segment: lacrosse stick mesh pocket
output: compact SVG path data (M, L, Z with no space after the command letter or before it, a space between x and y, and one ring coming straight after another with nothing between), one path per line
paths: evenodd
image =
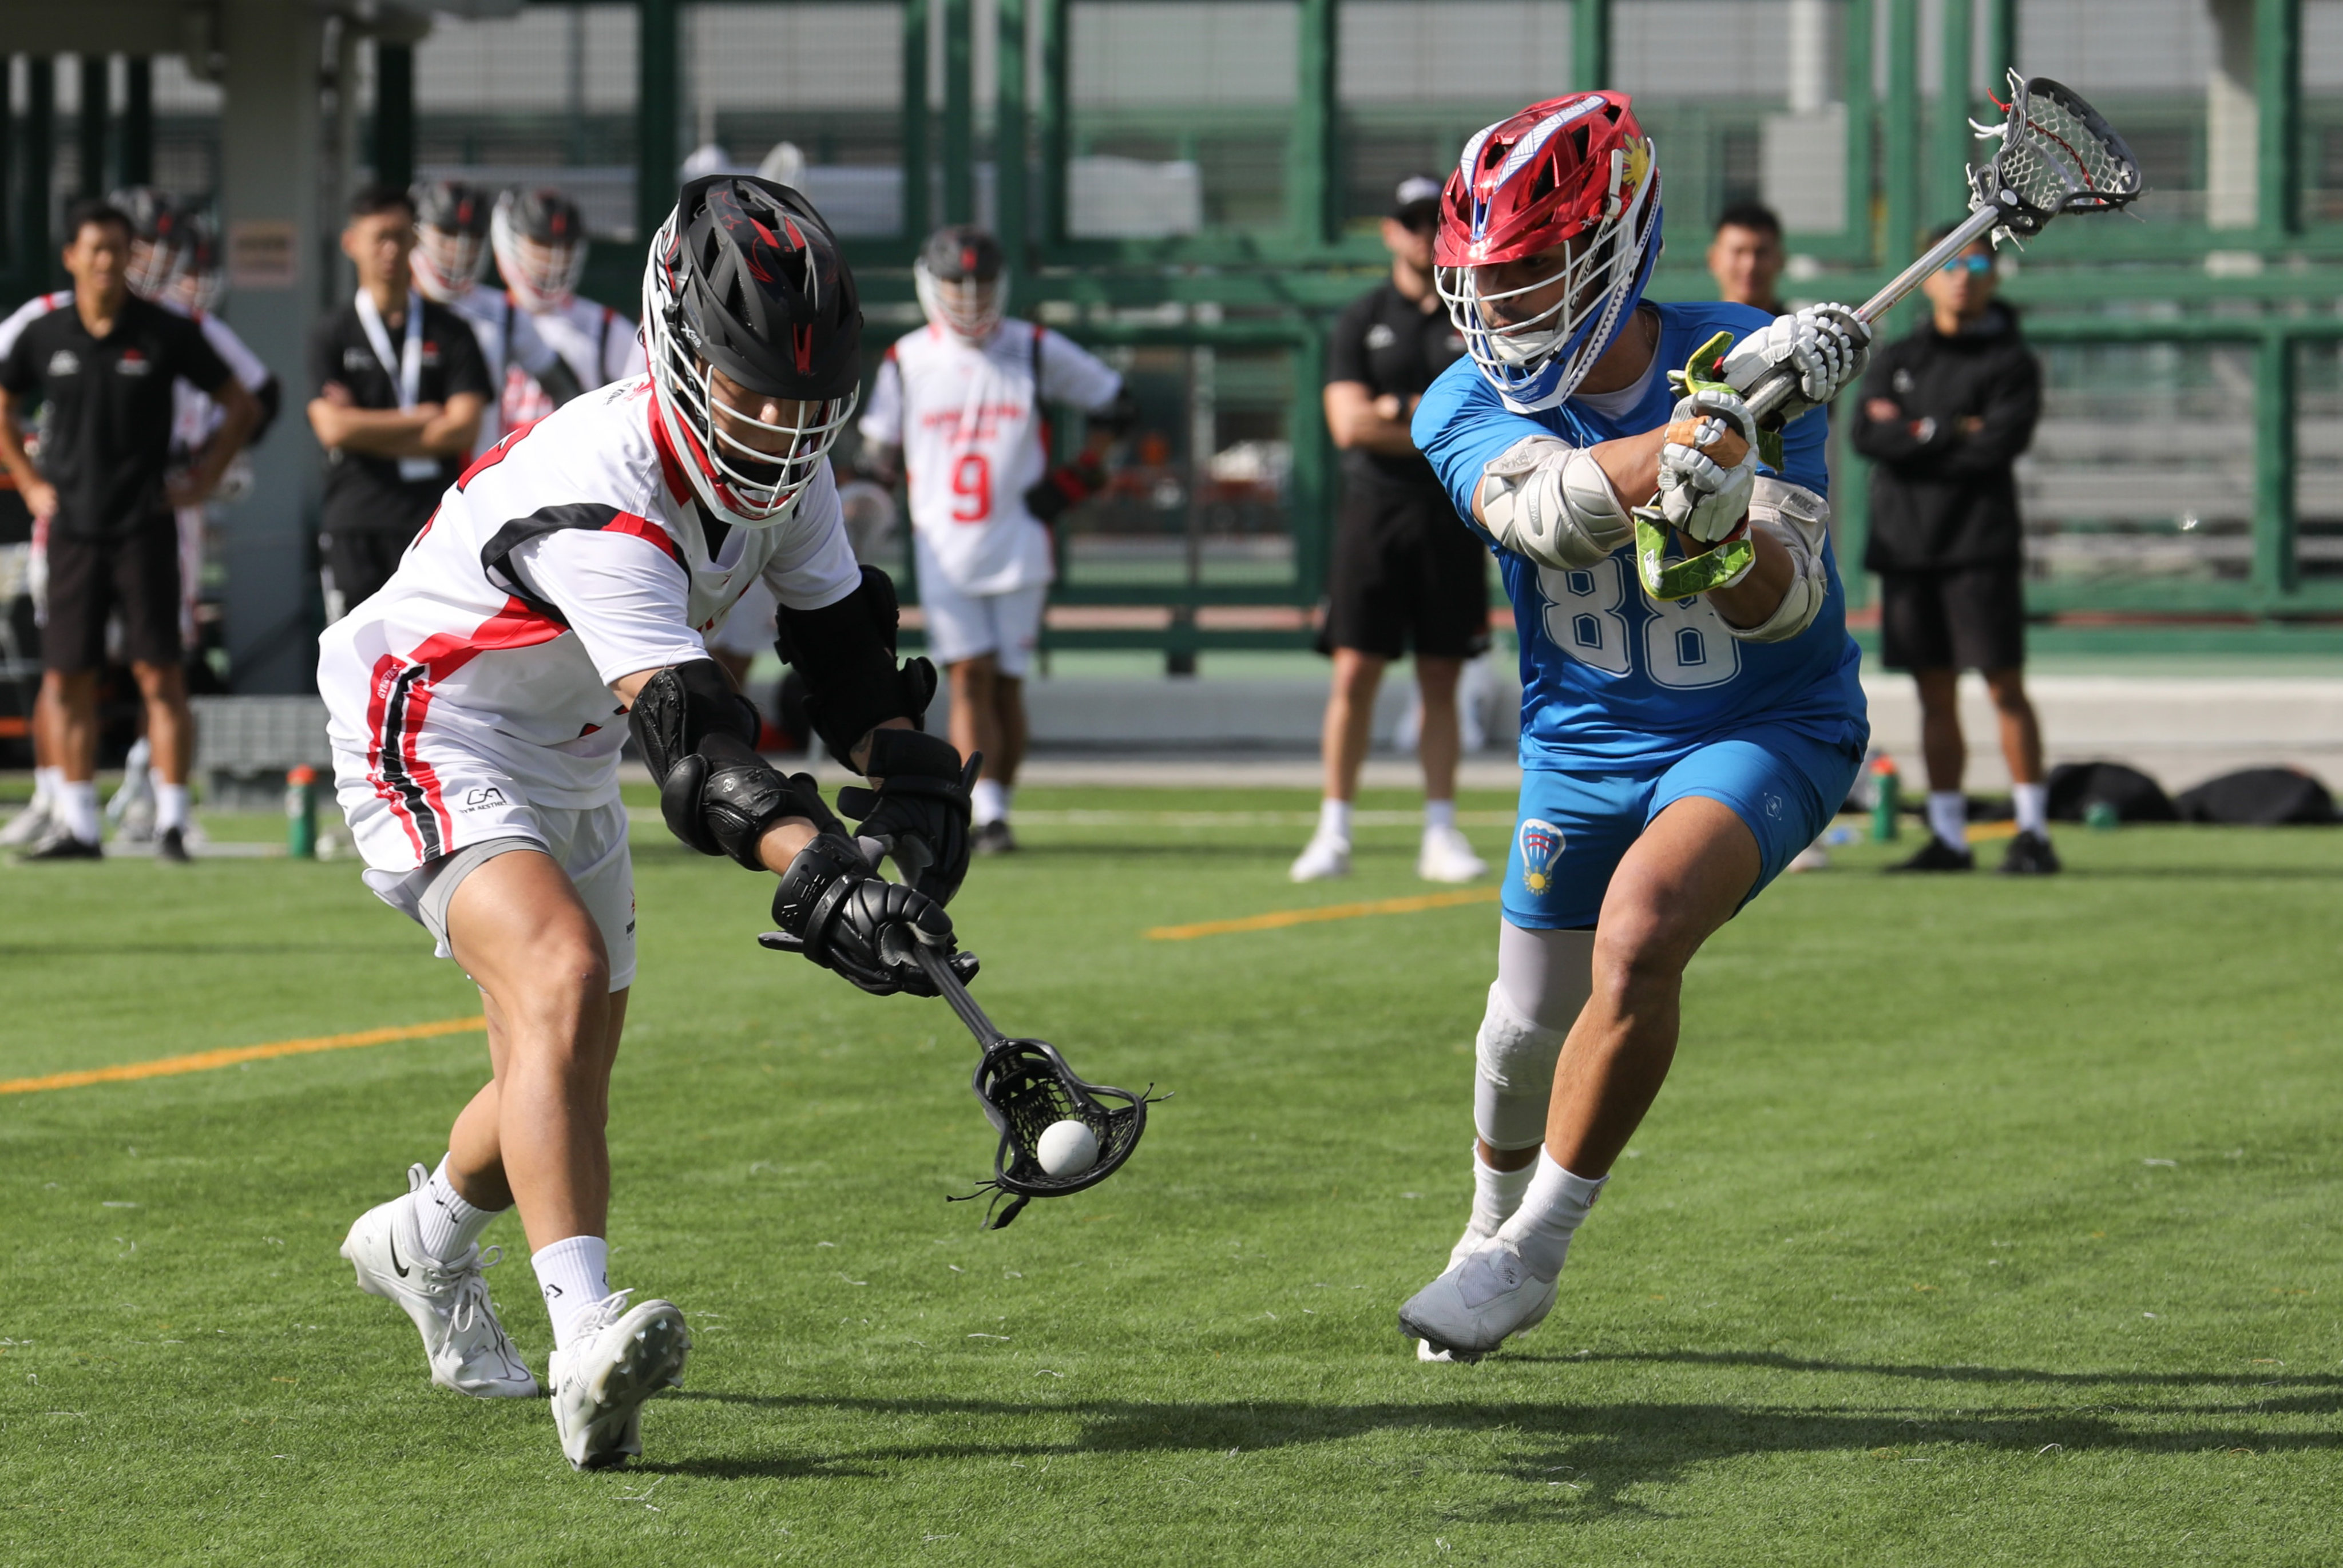
M1150 1096L1087 1082L1075 1075L1053 1046L1035 1040L1002 1039L987 1049L973 1075L971 1087L1001 1136L992 1180L980 1185L979 1193L990 1189L996 1207L1003 1195L1012 1200L1004 1210L988 1210L987 1229L1005 1228L1031 1198L1065 1196L1102 1181L1131 1156L1143 1132ZM1045 1129L1068 1119L1088 1125L1100 1145L1096 1161L1084 1171L1063 1177L1051 1176L1041 1167L1035 1151Z
M2144 187L2138 164L2122 136L2084 100L2056 81L2038 76L2014 85L2010 116L2001 133L2002 147L1980 177L1979 206L2006 191L2022 209L2010 226L2029 234L2059 213L2117 210L2140 195Z

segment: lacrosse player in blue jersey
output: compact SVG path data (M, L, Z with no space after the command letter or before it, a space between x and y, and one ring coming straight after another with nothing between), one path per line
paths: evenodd
M1523 789L1503 887L1498 970L1476 1041L1474 1206L1445 1272L1404 1304L1399 1321L1425 1360L1477 1359L1550 1311L1569 1241L1665 1077L1678 1040L1680 978L1693 953L1815 837L1846 796L1869 733L1829 537L1823 405L1863 373L1872 335L1848 310L1830 305L1776 317L1733 305L1652 305L1640 297L1659 250L1661 181L1625 95L1599 91L1535 105L1473 136L1444 189L1435 256L1438 286L1472 353L1436 380L1416 410L1412 432L1455 502L1495 550L1522 643ZM1780 364L1798 378L1776 463L1761 463L1759 433L1739 395ZM1669 377L1720 330L1735 338L1721 364L1674 388ZM1664 521L1641 563L1632 508L1658 493Z

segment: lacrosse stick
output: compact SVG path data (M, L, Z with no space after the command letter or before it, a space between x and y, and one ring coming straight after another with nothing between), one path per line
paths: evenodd
M1071 1195L1103 1181L1130 1158L1145 1129L1147 1105L1157 1097L1091 1083L1075 1074L1054 1046L1038 1040L1006 1037L976 1002L949 960L898 927L887 930L883 950L890 962L913 961L983 1048L970 1087L999 1135L994 1176L971 1193L948 1198L948 1201L969 1201L990 1188L994 1195L983 1228L999 1231L1011 1223L1031 1199ZM1039 1161L1038 1142L1047 1128L1068 1119L1087 1125L1098 1143L1097 1158L1086 1170L1064 1176L1051 1176ZM907 881L915 881L925 859L922 846L912 842L895 856ZM887 847L866 837L857 840L874 866ZM779 932L759 937L762 945L778 948ZM1003 1195L1011 1199L1005 1209L998 1207Z
M1976 127L1979 139L2000 144L1986 165L1969 168L1972 214L1854 311L1857 319L1873 326L1931 275L1987 234L2020 240L2034 236L2060 214L2119 211L2145 190L2138 164L2123 137L2075 91L2047 77L2020 78L2014 70L2008 75L2012 97L2004 124ZM1655 498L1634 512L1639 574L1652 598L1667 600L1706 590L1740 571L1755 550L1744 538L1672 564L1663 558L1668 531ZM1780 412L1796 390L1797 373L1785 364L1770 369L1743 397L1764 437L1786 423ZM1722 381L1718 367L1732 338L1722 333L1697 350L1684 372L1670 375L1690 391ZM1740 439L1730 434L1712 455L1726 467L1741 457Z

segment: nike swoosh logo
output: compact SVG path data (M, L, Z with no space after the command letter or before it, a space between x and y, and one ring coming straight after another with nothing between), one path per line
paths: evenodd
M410 1271L399 1262L396 1248L395 1233L388 1240L389 1251L394 1269L399 1277L404 1278L409 1275Z

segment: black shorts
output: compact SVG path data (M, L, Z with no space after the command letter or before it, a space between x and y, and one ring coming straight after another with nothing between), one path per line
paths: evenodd
M321 534L322 579L326 591L341 593L344 614L377 592L395 571L419 528L413 531L347 529Z
M126 537L93 540L52 527L46 545L47 587L43 643L45 668L65 675L98 669L105 662L108 613L119 608L123 627L125 657L131 662L176 667L182 659L179 542L175 518L165 512Z
M1419 656L1461 658L1474 657L1490 647L1486 547L1457 516L1444 493L1375 484L1349 478L1337 522L1323 642L1328 649L1341 647L1394 659L1411 648Z
M2019 567L1997 565L1920 572L1883 573L1881 608L1882 664L1901 670L1947 668L1993 670L2021 667L2025 659L2025 614Z

